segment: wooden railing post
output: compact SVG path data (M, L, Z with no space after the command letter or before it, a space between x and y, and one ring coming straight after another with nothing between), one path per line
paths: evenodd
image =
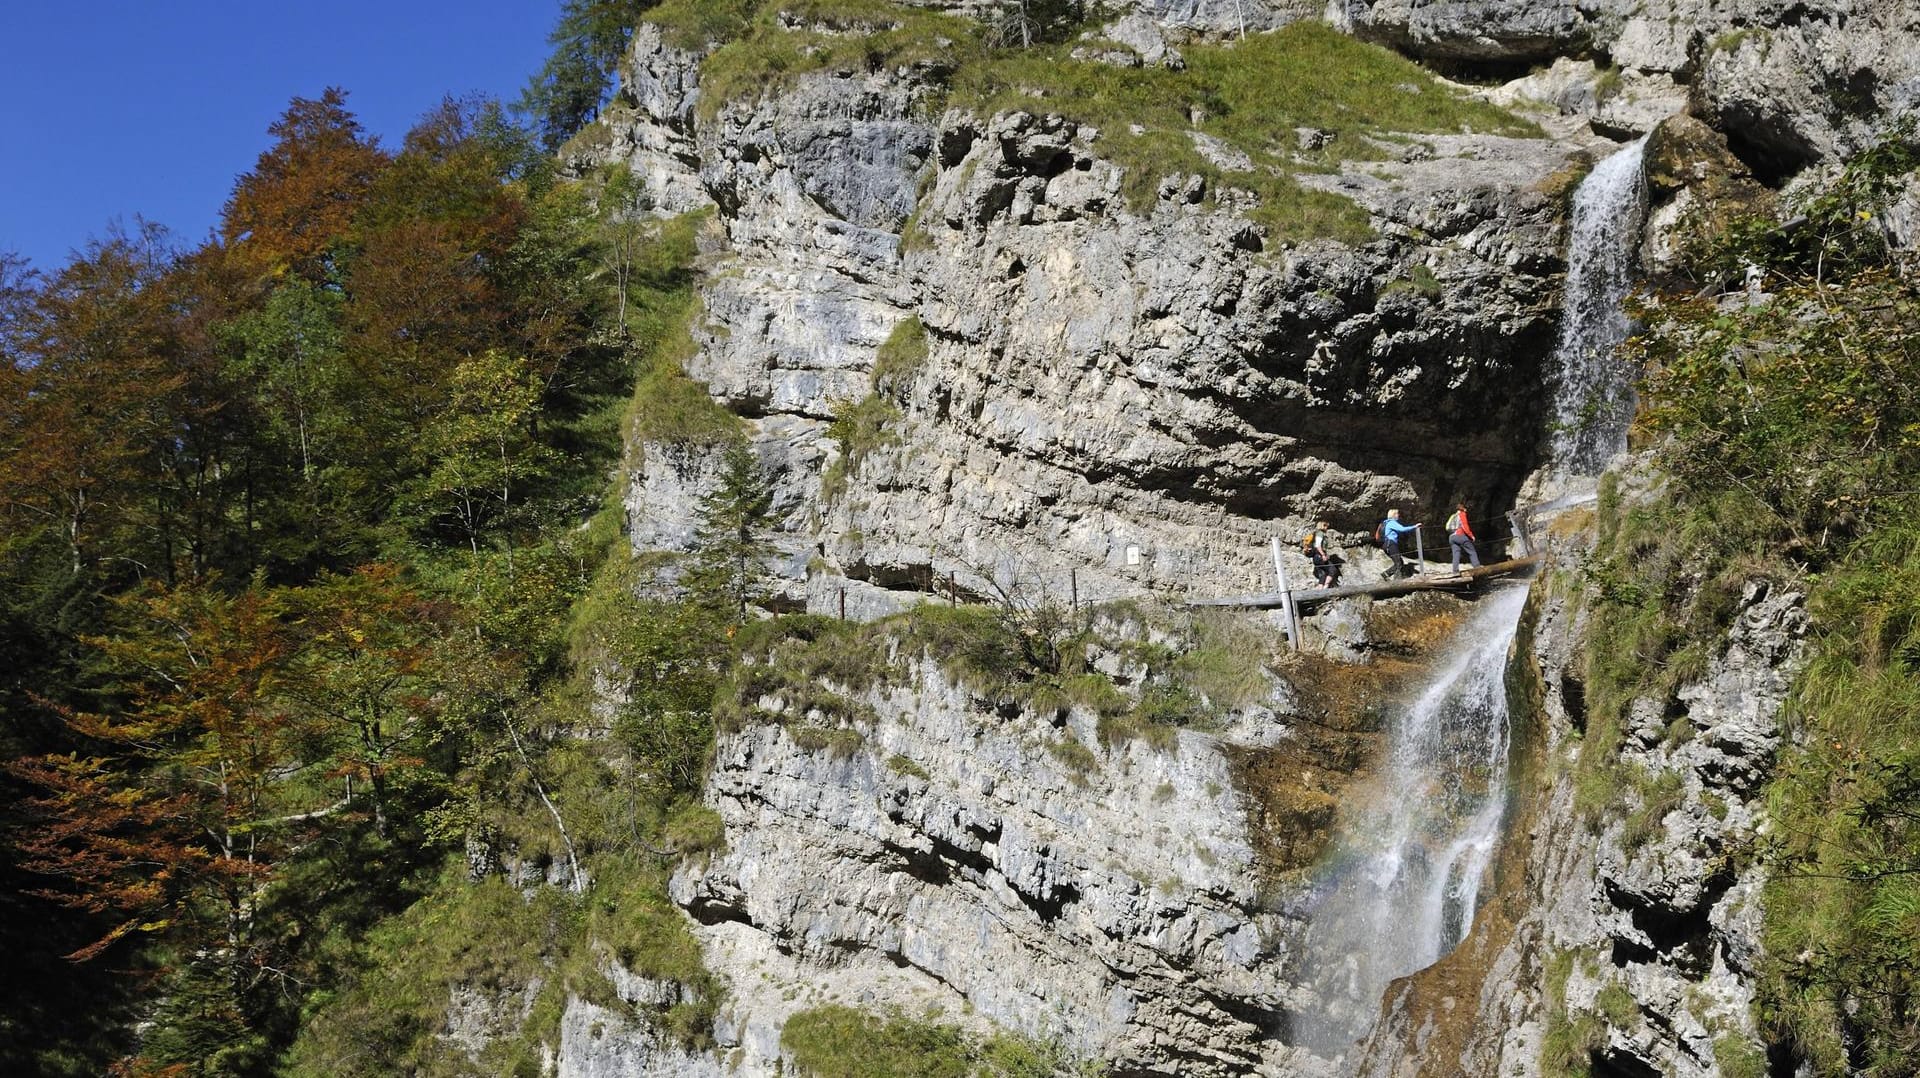
M1271 542L1272 554L1277 580L1278 590L1281 596L1284 614L1288 627L1288 635L1292 648L1296 651L1301 650L1301 628L1298 612L1287 580L1282 553L1282 544L1279 536L1274 536Z

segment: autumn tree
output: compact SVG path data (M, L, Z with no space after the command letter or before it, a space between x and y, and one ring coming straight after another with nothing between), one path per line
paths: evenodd
M61 882L47 894L79 909L117 915L112 931L74 956L89 958L129 933L179 933L238 952L247 947L258 888L285 847L276 834L275 804L293 789L276 780L287 759L287 716L274 700L275 683L289 648L264 596L255 588L231 598L203 585L148 589L116 602L112 634L92 641L106 667L120 674L126 703L109 711L67 713L68 722L95 752L35 757L16 765L16 772L45 791L32 799L43 825L20 840L29 868Z
M11 365L0 404L0 512L11 545L48 542L64 551L69 582L85 578L108 558L143 575L170 573L172 566L147 560L166 551L153 540L165 534L151 513L158 454L170 429L169 400L186 380L171 363L171 313L160 281L169 261L162 232L149 226L96 243L49 282L11 330L21 354Z
M221 239L261 272L287 271L317 283L332 278L335 249L349 233L350 226L389 159L346 106L346 92L328 87L318 99L294 98L285 113L268 129L276 141L239 180L222 213Z

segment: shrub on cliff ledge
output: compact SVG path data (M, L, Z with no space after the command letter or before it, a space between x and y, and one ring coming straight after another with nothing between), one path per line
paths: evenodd
M982 1039L949 1025L910 1018L898 1013L882 1016L835 1005L800 1011L791 1017L782 1032L781 1043L802 1073L817 1078L1047 1078L1074 1070L1058 1049L1029 1039L1005 1034Z

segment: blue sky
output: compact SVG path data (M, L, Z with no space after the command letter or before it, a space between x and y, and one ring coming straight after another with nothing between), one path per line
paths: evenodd
M293 96L316 97L329 85L340 85L367 130L394 147L414 121L446 95L482 92L510 101L544 61L560 0L335 0L298 5L276 0L121 0L8 0L0 17L0 251L14 251L49 272L116 218L131 223L136 214L168 226L180 243L197 243L208 235L237 175L249 170L270 141L266 131Z

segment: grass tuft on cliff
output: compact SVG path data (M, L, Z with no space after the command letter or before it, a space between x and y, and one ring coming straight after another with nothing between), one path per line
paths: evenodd
M895 1013L878 1015L835 1004L797 1012L782 1030L781 1044L802 1074L816 1078L1048 1078L1065 1073L1076 1073L1068 1059L1057 1048L1039 1041L1008 1034L982 1038L952 1026Z

